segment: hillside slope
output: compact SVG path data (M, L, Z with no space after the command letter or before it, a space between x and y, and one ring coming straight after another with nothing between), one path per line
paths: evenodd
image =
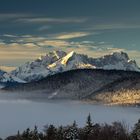
M25 92L25 95L27 92L40 93L44 93L48 95L48 98L55 99L87 99L91 100L104 102L105 97L106 93L110 94L111 99L111 95L114 96L110 93L118 93L122 88L125 92L125 90L138 91L140 90L140 73L138 72L133 72L117 70L111 70L91 69L81 69L77 70L73 70L57 74L50 76L38 81L22 84L20 84L2 89L8 91L21 92ZM140 92L138 92L138 96L140 97ZM106 101L110 102L108 98ZM100 95L105 95L103 96L98 96Z

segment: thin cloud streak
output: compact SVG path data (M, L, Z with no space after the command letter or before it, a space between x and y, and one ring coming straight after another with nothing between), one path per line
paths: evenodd
M40 17L35 17L33 18L20 18L16 20L17 22L28 23L32 23L36 24L41 23L83 23L87 21L87 18L54 18Z
M30 14L14 13L0 13L0 22L6 21L9 20L15 21L20 18L27 18L31 16Z
M74 32L70 33L66 33L55 35L51 38L58 39L65 39L63 40L67 39L78 38L88 36L92 34L88 32Z
M139 29L140 28L140 24L96 24L98 25L93 25L89 27L84 29L85 30L110 30L123 29Z

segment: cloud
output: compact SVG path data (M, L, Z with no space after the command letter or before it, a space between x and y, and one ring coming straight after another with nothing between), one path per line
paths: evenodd
M87 18L55 18L41 17L35 17L33 18L20 18L16 20L17 22L28 23L37 23L35 24L42 23L82 23L87 21Z
M47 25L45 25L40 27L36 30L41 31L45 31L52 28L49 24L49 26Z
M100 24L93 25L91 26L90 24L90 27L84 29L89 30L106 30L121 29L135 29L140 28L140 24L135 24L125 23L127 24L123 23L115 23L109 24L111 23L105 24L104 24L98 23Z
M12 38L11 42L22 43L33 43L31 42L35 43L42 42L42 43L47 40L52 40L50 41L57 40L61 40L57 42L61 42L60 41L62 42L62 40L66 40L70 39L83 37L95 34L97 33L83 32L72 32L68 33L70 32L66 33L52 34L51 34L47 36L43 36L27 35L17 35L7 34L1 35L2 37L11 38ZM2 41L1 42L2 44Z
M12 41L19 43L35 43L41 41L43 41L47 39L46 37L39 36L25 35L17 35L17 37L16 37L13 39L12 36L11 34L11 37L13 40ZM9 35L8 37L10 37Z
M5 34L1 36L6 37L13 38L17 37L19 36L9 34Z
M6 21L9 20L16 20L20 18L26 18L32 16L30 14L26 14L16 13L0 13L0 22Z
M68 39L77 38L91 35L91 33L87 32L74 32L70 33L66 33L55 35L53 36L55 37L51 37L57 39L63 39L61 40L65 39L63 40Z
M44 53L42 52L41 52L39 47L32 43L18 44L20 43L2 43L4 44L0 44L0 61L1 65L4 65L6 62L6 64L10 64L10 66L12 62L13 65L17 65L15 64L18 60L18 62L24 62L28 60L32 60L35 59L35 58L40 56L40 54Z
M5 71L8 72L9 72L16 69L16 67L8 66L0 66L0 69Z
M70 43L66 41L60 40L47 40L39 42L36 44L43 47L46 46L52 46L61 48L61 49L70 45Z
M53 50L62 50L68 52L73 51L73 50L77 52L78 53L86 54L92 57L97 57L102 56L113 52L120 51L124 51L126 52L131 56L129 57L138 60L139 65L140 63L140 51L130 50L119 48L115 48L114 45L109 43L100 41L101 42L96 42L87 40L79 41L73 41L67 40L73 37L79 37L79 35L78 33L72 34L73 33L70 34L66 34L62 36L62 34L57 35L57 37L56 36L54 37L58 39L53 39L50 37L35 36L29 35L22 35L15 38L14 42L7 43L2 40L1 39L0 46L0 61L1 65L8 64L6 65L11 65L11 64L15 66L20 65L25 62L33 60L37 58L41 55L45 55L45 53L46 53ZM14 35L8 35L8 37L12 37L12 39Z

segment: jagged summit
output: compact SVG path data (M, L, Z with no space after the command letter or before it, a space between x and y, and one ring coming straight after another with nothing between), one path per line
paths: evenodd
M26 82L22 80L17 77L14 76L9 73L6 72L2 70L0 70L0 83L11 82L23 83ZM1 88L1 84L0 86Z
M41 59L48 58L49 56L49 58L53 57L58 59L64 57L66 54L66 52L59 50L55 51L53 51L48 53L48 54L45 55L47 56L42 56Z
M59 71L61 72L70 70L74 69L87 68L95 68L94 65L89 64L88 59L86 55L77 54L76 52L72 51L65 56L54 63L48 66L49 69L55 73L57 73Z
M40 62L41 60L43 64L46 65L50 64L65 56L67 53L63 51L59 50L58 51L54 51L50 52L44 56L42 56L39 58ZM37 61L38 61L38 60L37 59Z
M104 58L108 58L120 61L123 61L128 62L130 59L127 53L121 51L119 52L114 52L110 54L104 56Z
M135 61L130 59L127 53L120 51L122 52L114 52L108 55L106 55L104 56L93 60L93 63L95 63L97 67L98 67L109 70L110 69L122 70L133 71L140 71L139 67L138 66Z
M73 56L77 54L73 51L69 53L64 57L62 59L61 64L62 64L66 65L69 59L73 57L75 57Z
M125 60L129 60L129 58L128 54L122 51L118 51L120 52L114 52L109 55L105 55L108 56L113 56L117 58L119 58Z
M133 71L140 71L140 70L135 61L131 60L127 54L128 53L122 52L115 52L111 54L103 56L104 57L94 58L88 57L88 56L83 54L79 54L73 51L68 53L58 50L60 51L54 51L50 52L44 56L42 56L34 61L25 63L25 64L19 67L15 70L11 72L12 75L27 82L34 81L38 80L49 75L53 75L53 74L75 69L94 68L101 69L105 69L109 70L111 69Z

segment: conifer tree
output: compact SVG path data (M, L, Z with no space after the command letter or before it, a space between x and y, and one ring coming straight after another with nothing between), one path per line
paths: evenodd
M140 118L137 123L136 123L132 133L132 136L133 140L140 140Z

